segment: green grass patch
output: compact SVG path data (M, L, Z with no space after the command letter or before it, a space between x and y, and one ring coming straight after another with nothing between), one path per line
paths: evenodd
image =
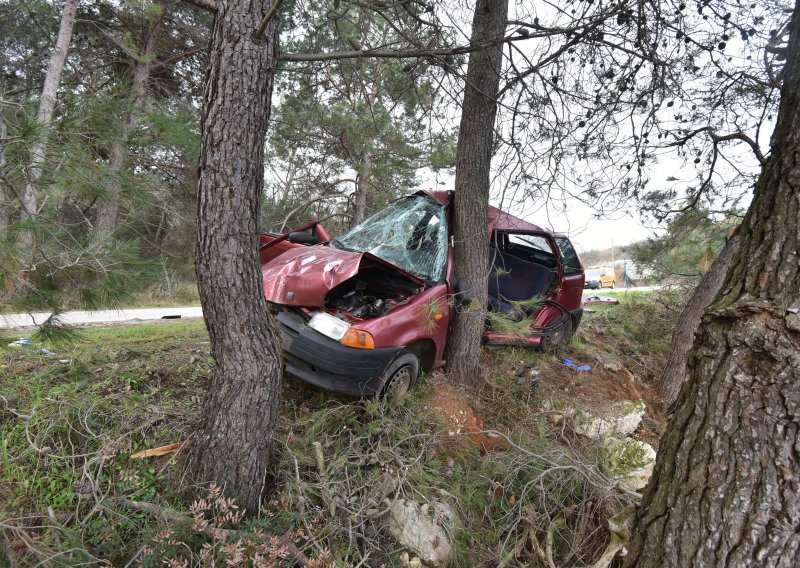
M421 388L401 403L388 404L334 397L289 380L284 385L269 492L261 516L246 520L224 516L225 505L187 482L182 454L144 460L130 459L133 452L187 439L195 429L212 364L205 325L199 321L84 329L70 345L43 344L57 353L50 358L37 353L38 347L0 349L0 456L0 521L9 526L21 522L43 527L32 533L37 547L1 552L11 564L75 565L103 561L122 566L131 562L160 567L171 560L201 563L221 565L231 558L230 546L239 542L246 558L270 557L278 567L292 564L252 538L255 533L290 534L293 542L320 565L401 567L400 548L384 527L383 515L394 498L447 502L460 518L455 537L457 552L451 566L492 565L505 558L521 539L533 535L543 544L550 532L557 565L589 565L608 539L604 519L626 504L588 464L594 458L554 439L535 409L535 393L514 380L496 381L493 392L484 391L481 416L491 425L513 424L504 450L481 456L475 444L451 444L440 425L426 413L426 399ZM121 497L177 510L187 521L167 521L122 507L114 500ZM219 538L192 527L201 498L206 498L205 518L230 532ZM552 360L553 356L526 349L500 350L498 354L530 365ZM539 561L529 543L511 565L534 565ZM621 320L620 312L607 312L617 326L633 326ZM325 469L321 472L314 442L319 442Z

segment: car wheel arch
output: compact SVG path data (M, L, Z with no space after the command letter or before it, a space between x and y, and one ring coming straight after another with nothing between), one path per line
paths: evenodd
M404 348L417 356L420 361L420 365L422 370L427 372L431 370L435 362L436 356L436 344L431 338L422 338L413 341Z

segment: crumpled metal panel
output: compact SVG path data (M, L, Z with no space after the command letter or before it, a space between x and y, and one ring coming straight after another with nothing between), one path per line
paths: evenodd
M267 300L278 304L304 306L320 306L324 305L326 295L331 289L354 276L359 270L363 254L339 250L321 246L313 246L290 250L262 266L263 289Z
M330 290L356 275L362 266L379 264L390 267L419 285L423 281L397 267L370 254L347 251L326 246L317 245L309 247L300 247L288 251L262 266L262 279L265 296L268 301L279 304L310 307L324 305L326 296Z

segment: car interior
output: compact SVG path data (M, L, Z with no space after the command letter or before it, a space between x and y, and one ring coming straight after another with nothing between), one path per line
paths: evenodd
M525 302L535 298L545 298L557 279L557 260L547 239L540 235L525 233L511 233L503 231L495 231L490 242L490 255L491 269L489 279L489 299L490 309L510 315L516 314L530 316L535 309L522 307L514 302ZM528 313L520 314L521 310Z

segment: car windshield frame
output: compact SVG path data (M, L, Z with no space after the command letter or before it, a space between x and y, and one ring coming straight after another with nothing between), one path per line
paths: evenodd
M391 203L385 208L330 242L330 246L338 249L371 254L398 267L430 284L440 282L443 277L448 254L448 229L445 207L429 197L418 195L400 199Z

